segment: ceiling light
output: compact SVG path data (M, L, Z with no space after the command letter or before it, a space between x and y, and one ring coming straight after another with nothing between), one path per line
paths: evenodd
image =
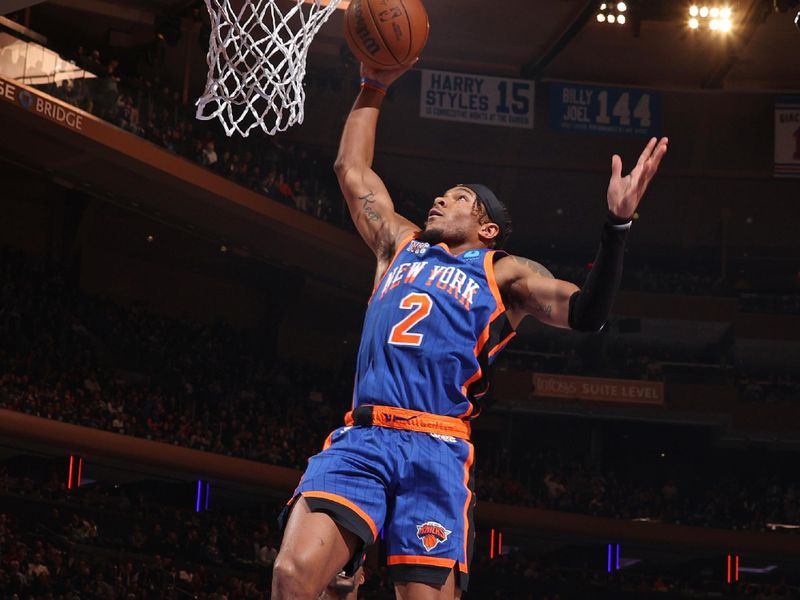
M728 6L705 6L691 5L688 10L689 16L688 25L690 29L707 29L716 32L729 32L732 28L733 24L732 17L732 9ZM800 3L800 0L789 0L791 1Z
M615 2L604 2L599 4L599 8L596 17L597 23L607 23L612 24L616 23L622 25L626 24L627 18L623 15L628 8L627 2L620 0Z

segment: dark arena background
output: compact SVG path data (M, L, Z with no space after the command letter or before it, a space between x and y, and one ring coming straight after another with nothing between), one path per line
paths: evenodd
M426 0L431 33L420 62L391 88L382 109L375 163L401 213L421 225L434 198L459 180L485 181L510 206L515 227L506 249L541 262L559 278L581 284L593 261L603 219L612 153L620 153L627 172L650 136L668 135L671 148L638 210L628 239L623 280L610 320L600 334L583 334L546 327L529 318L495 365L491 407L475 421L477 532L468 599L534 600L740 598L771 600L800 598L800 38L797 0L733 0L728 4L635 0L620 4L566 0ZM341 128L359 87L358 68L344 41L338 9L311 44L305 83L305 122L276 135L226 136L219 122L196 120L194 103L205 86L209 25L204 3L193 0L1 0L0 21L0 600L269 599L273 565L281 538L276 519L306 464L350 407L356 349L374 271L374 258L353 227L332 169ZM368 553L360 599L394 598L380 543Z

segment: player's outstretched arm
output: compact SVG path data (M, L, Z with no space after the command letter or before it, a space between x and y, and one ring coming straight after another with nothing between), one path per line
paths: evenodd
M554 278L553 274L538 262L522 257L509 255L496 262L495 274L507 306L507 312L514 328L526 315L530 315L549 325L564 328L569 327L569 298L580 289L575 284Z
M527 313L550 325L584 331L599 331L604 325L611 311L621 280L625 241L635 212L667 149L668 140L652 138L645 148L632 172L622 178L622 162L618 155L612 156L612 173L607 193L608 219L602 230L600 247L590 272L581 288L570 283L555 279L549 271L538 263L518 257L509 256L498 261L495 268L498 283L505 292L508 304L508 311L514 327Z
M377 124L381 105L387 88L408 69L376 70L361 65L362 84L360 92L345 124L335 165L335 171L354 223L361 236L380 260L392 256L397 240L420 228L395 212L393 202L382 180L372 169Z

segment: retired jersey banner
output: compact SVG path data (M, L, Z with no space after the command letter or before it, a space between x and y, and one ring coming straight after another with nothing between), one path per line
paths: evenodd
M648 137L659 136L661 132L661 94L652 90L592 86L575 83L559 82L550 82L549 87L549 98L548 107L550 128L562 131L615 135Z
M533 378L533 392L535 396L608 402L654 405L662 405L664 401L664 386L662 382L581 377L539 373L534 373Z
M775 144L774 173L776 177L800 177L800 97L784 97L777 100L775 106Z
M480 124L525 128L533 128L534 88L534 81L493 77L481 75L422 69L421 72L420 117Z

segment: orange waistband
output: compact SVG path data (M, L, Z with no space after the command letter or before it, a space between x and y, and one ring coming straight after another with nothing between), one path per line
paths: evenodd
M347 413L344 420L346 425L376 426L444 435L469 440L471 429L470 423L457 418L444 416L412 410L386 406L368 405L363 405Z

